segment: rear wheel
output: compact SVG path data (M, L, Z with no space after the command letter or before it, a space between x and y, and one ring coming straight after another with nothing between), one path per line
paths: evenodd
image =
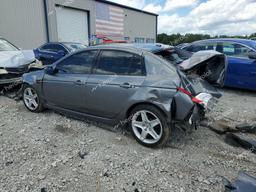
M131 120L129 124L129 126L135 139L141 144L148 147L159 147L165 145L168 140L170 133L170 128L167 123L165 117L162 112L155 107L154 106L146 105L141 105L139 106L134 108L131 113Z
M28 85L25 85L23 91L23 100L24 104L28 110L32 111L33 112L39 112L43 111L44 108L41 100L36 90L32 87Z

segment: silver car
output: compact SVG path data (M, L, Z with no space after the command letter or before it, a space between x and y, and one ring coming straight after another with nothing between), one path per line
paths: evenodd
M178 70L165 60L149 52L138 48L114 46L101 46L91 47L74 53L63 58L47 68L29 73L23 75L23 100L27 109L33 112L40 112L46 108L52 109L81 118L85 118L119 126L126 124L137 141L142 144L149 147L161 146L166 143L171 133L171 129L176 125L183 125L183 127L196 127L203 118L210 102L213 98L212 94L207 93L207 89L199 89L187 78L185 74Z

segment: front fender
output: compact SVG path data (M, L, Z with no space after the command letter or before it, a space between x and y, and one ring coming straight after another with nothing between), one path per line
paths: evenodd
M39 71L35 71L28 73L23 74L22 79L23 86L25 84L27 84L31 86L36 89L36 92L37 90L38 94L41 94L42 92L42 82L44 75L44 70L37 70Z

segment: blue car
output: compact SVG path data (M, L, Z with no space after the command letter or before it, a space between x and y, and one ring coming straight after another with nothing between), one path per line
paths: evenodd
M51 64L55 62L63 57L68 54L76 51L87 47L87 46L80 43L64 42L53 42L49 43L46 43L38 48L34 50L35 56L35 57L43 63L43 65L47 65Z
M182 49L193 53L204 50L214 50L223 53L227 56L228 60L228 64L227 71L224 83L224 86L238 88L253 90L256 90L256 41L251 40L241 39L227 38L229 39L214 39L202 40L194 42L188 45L183 46Z

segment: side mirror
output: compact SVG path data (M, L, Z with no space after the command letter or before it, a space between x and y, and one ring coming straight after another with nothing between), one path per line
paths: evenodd
M54 67L52 66L47 66L45 70L46 74L51 75L55 75L53 74L57 73L58 70Z
M66 54L63 50L59 50L57 53L62 56L65 56Z
M248 55L249 59L253 59L256 60L256 52L251 51L251 53L250 51Z

